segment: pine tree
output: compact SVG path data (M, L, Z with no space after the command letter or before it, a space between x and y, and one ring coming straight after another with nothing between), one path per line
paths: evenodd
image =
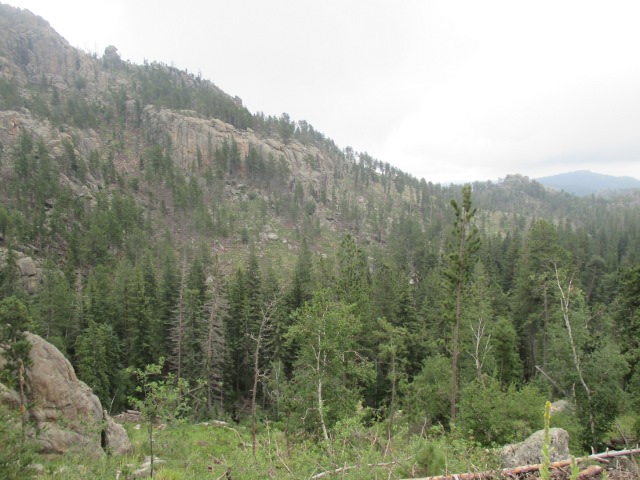
M55 266L51 261L46 261L44 268L44 281L36 296L37 314L36 325L37 323L37 333L60 347L66 348L63 343L71 324L74 297L65 277Z
M208 289L208 299L204 306L206 317L206 324L201 333L201 347L203 355L202 364L202 378L205 382L207 401L207 410L210 416L215 403L222 411L224 395L224 378L227 365L227 349L225 327L226 320L228 313L228 304L221 274L217 270L212 274Z
M458 370L459 352L459 333L462 314L462 305L464 288L469 279L469 275L475 259L475 255L479 248L479 240L477 228L473 226L472 221L477 209L472 207L471 198L471 185L465 185L462 190L462 204L460 205L452 198L451 203L454 210L455 218L452 233L452 239L449 245L448 268L445 273L455 300L455 307L453 313L453 332L451 386L451 421L455 420L457 409L458 388L459 376Z
M0 354L5 358L0 371L0 381L17 389L20 402L20 409L22 413L22 432L24 437L28 415L26 407L27 401L26 369L31 365L31 359L29 355L31 344L25 337L24 333L29 327L31 320L27 308L21 300L14 296L11 296L0 300Z
M182 379L184 375L184 370L185 342L187 318L186 306L187 274L186 258L183 257L181 271L180 282L173 312L173 321L170 329L171 339L171 347L172 355L170 359L171 366L178 380Z
M523 343L523 357L525 361L525 375L530 378L536 374L536 366L540 364L545 371L549 360L548 347L548 335L550 320L550 303L552 299L554 272L555 265L569 264L567 252L559 246L557 229L553 224L545 220L538 220L528 232L523 250L517 263L517 267L512 309L516 327Z
M121 373L122 366L121 362L120 341L115 335L111 326L106 324L99 324L90 319L87 327L77 340L75 349L76 357L76 367L79 378L90 386L105 408L109 405L109 411L115 403L116 408L120 407L124 396Z

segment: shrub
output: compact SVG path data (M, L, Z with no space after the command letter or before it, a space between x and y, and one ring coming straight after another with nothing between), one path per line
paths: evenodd
M485 445L501 445L524 439L533 432L542 428L543 424L540 412L545 404L546 398L538 389L530 385L525 386L520 389L512 386L505 390L500 389L498 381L494 379L488 379L483 383L475 381L468 385L462 392L460 404L459 424L461 429L471 432L479 442Z

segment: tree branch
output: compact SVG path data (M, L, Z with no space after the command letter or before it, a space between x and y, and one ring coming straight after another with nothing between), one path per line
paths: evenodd
M470 473L443 475L418 478L412 480L477 480L499 478L513 478L520 475L537 471L542 467L539 463L534 465L530 465L504 469ZM600 460L624 456L640 455L640 448L617 451L611 451L579 458L575 460L577 464L583 463L590 460ZM584 479L603 471L603 467L589 467L579 474L578 478ZM571 465L572 460L563 460L551 464L550 468L555 470Z

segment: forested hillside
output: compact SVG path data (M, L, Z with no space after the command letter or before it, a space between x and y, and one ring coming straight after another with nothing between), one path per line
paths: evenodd
M445 186L419 179L367 154L337 144L306 121L253 112L205 78L155 62L136 65L121 60L113 46L100 57L74 49L37 16L0 4L0 314L16 303L26 307L14 322L57 345L108 409L116 414L142 398L137 375L149 365L162 365L157 379L185 380L192 390L188 400L188 420L224 419L275 426L288 432L291 443L311 438L326 446L355 425L381 428L385 453L400 431L407 437L431 431L458 432L484 447L519 441L542 426L545 400L567 399L576 407L563 421L578 452L609 443L615 420L637 421L640 409L640 190L604 197L579 197L552 191L525 177L512 174L499 183L479 182L465 186Z

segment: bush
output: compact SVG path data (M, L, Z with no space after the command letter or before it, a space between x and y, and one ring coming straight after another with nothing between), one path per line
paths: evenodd
M426 358L421 371L411 383L400 384L404 395L403 407L406 411L408 420L411 427L420 427L433 425L439 422L447 423L450 409L451 375L451 361L440 355Z
M23 436L21 429L21 425L20 412L11 410L4 405L0 405L0 444L0 478L8 480L26 478L28 471L28 467L33 461L36 449L33 441Z
M535 431L543 427L542 417L540 413L544 407L546 398L538 389L530 385L525 386L520 389L512 386L505 390L501 390L498 381L494 379L487 379L484 384L475 380L462 391L459 409L459 425L462 430L471 432L479 442L486 446L497 445L502 445L522 440Z

